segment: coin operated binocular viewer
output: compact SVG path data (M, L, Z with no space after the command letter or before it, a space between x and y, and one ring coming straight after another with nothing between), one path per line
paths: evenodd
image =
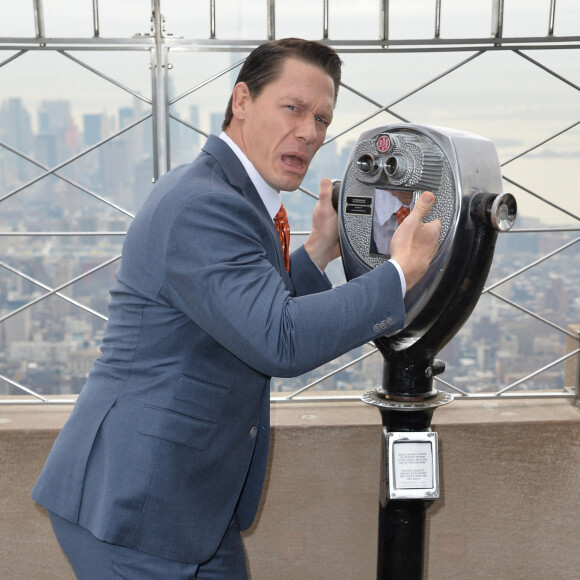
M437 433L430 431L431 418L436 408L452 401L452 395L434 388L434 377L444 371L444 363L434 357L453 337L471 314L480 296L490 268L498 233L509 230L516 220L516 200L510 193L502 193L501 171L495 147L490 140L465 132L412 124L393 124L362 133L354 148L342 181L335 184L335 190L343 264L347 279L352 279L378 266L390 258L390 241L397 226L395 215L403 205L412 208L422 191L429 190L435 195L435 204L424 221L440 220L442 225L438 251L425 275L405 296L406 318L403 328L374 341L384 358L383 386L364 395L363 400L381 411L383 429L379 516L378 580L411 580L423 578L426 509L440 494L439 483Z

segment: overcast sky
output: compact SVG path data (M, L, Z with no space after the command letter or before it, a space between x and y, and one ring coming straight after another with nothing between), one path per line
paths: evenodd
M411 121L470 130L495 140L502 161L579 120L580 90L565 84L512 52L498 51L484 54L432 86L396 104L393 109ZM120 107L132 105L133 97L94 75L54 51L30 51L0 68L0 102L9 97L19 97L34 111L42 99L67 99L73 103L73 112L78 121L84 113L115 113ZM340 53L345 62L343 80L383 105L395 102L419 86L473 55L471 51L438 53L365 55ZM579 199L576 175L572 176L570 157L579 155L580 130L576 128L536 153L552 159L549 165L534 161L534 155L510 165L509 170L519 178L533 177L539 188L554 188L560 195L570 197L570 189L576 187L575 199ZM380 0L330 0L329 35L332 40L375 39L379 38ZM216 0L216 34L218 38L262 40L266 37L266 0ZM148 52L74 51L74 55L150 99L151 87ZM490 37L493 0L442 0L441 31L442 38ZM122 38L150 32L151 0L99 0L100 37ZM175 50L170 56L173 95L180 95L244 55ZM43 0L46 37L89 38L93 35L92 0ZM323 29L323 0L277 0L276 5L276 37L297 36L320 40ZM435 0L390 0L390 39L434 37ZM187 39L209 38L209 0L161 0L166 33ZM504 37L546 36L548 32L550 0L505 0ZM186 119L192 105L200 106L202 129L209 131L209 113L224 111L234 77L228 74L175 105L172 111ZM0 38L35 37L33 0L0 0ZM580 87L579 51L561 50L528 51L529 55ZM335 135L373 112L377 107L342 89L331 133ZM556 36L580 36L580 0L557 0L555 31ZM362 130L396 120L385 114L371 120L338 143L344 145ZM0 51L0 64L17 51ZM580 202L573 201L575 211L580 212Z

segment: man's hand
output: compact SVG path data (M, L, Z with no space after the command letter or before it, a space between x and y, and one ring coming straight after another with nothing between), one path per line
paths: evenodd
M310 234L304 244L305 249L315 264L324 272L329 262L341 255L338 230L338 215L332 204L332 182L328 179L323 179L320 184L319 195L319 199L313 211L312 220L312 229Z
M409 215L397 228L391 241L391 257L399 263L405 276L407 290L413 287L425 273L438 248L438 242L441 230L441 223L438 219L428 223L422 221L432 208L435 201L434 195L430 192L423 192Z

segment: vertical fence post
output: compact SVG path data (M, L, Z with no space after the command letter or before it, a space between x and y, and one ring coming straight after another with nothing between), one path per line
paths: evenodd
M275 0L268 0L267 5L267 32L268 40L273 40L276 38L275 25Z
M42 0L34 0L33 4L34 12L36 35L37 38L44 38L45 36L44 19L44 15L42 3Z
M380 39L386 44L389 38L389 0L382 0L381 5L380 31Z
M96 39L100 36L99 10L98 0L93 0L93 34Z
M504 0L493 0L492 11L492 28L491 33L494 38L502 38L503 34L503 28L504 6Z
M167 53L163 40L163 19L160 9L160 0L153 0L152 24L155 41L155 46L151 53L151 73L153 108L152 112L153 124L154 181L156 181L170 169L169 124L168 66Z

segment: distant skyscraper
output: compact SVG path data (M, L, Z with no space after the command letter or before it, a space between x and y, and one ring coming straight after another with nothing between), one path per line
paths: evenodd
M30 153L32 142L32 134L30 116L28 112L24 107L20 98L10 98L2 104L1 113L2 111L2 122L0 128L0 135L4 139L11 145L21 151L26 153Z
M83 126L84 142L85 146L91 146L98 142L102 139L102 115L98 114L85 114L83 117Z
M63 100L45 100L41 102L38 112L39 124L39 133L55 135L60 142L64 142L66 133L68 129L71 116L70 109L70 102Z
M8 144L24 154L31 155L33 146L33 137L32 133L30 115L24 107L20 98L11 98L1 104L0 110L0 137ZM23 181L29 178L32 167L26 160L17 157L12 164L16 173L15 177L19 180Z
M119 109L119 129L124 128L132 122L134 118L134 113L132 107L123 107Z
M58 143L55 135L51 134L40 134L35 137L34 156L37 161L48 167L54 167L57 163L57 157Z
M224 118L224 112L214 113L216 112L210 114L210 130L212 134L217 135L221 134L221 126L223 122Z
M199 107L196 105L192 105L189 110L189 121L192 126L199 128ZM193 145L196 150L199 148L199 133L196 131L192 131L192 139Z

